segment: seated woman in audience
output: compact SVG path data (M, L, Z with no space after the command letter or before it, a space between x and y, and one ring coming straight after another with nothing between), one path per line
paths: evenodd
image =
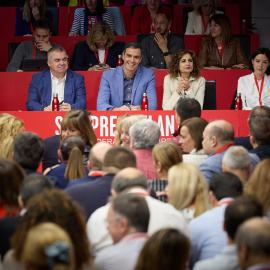
M239 78L238 82L237 93L241 93L242 103L243 109L250 110L255 107L260 105L264 105L270 107L270 53L269 49L265 48L259 48L254 51L250 57L249 63L250 65L250 69L254 73Z
M84 11L77 14L74 19L72 27L70 33L71 36L86 36L90 31L94 24L98 22L103 21L107 22L110 27L112 31L114 31L114 27L113 18L110 12L105 9L103 5L103 1L101 0L85 0L85 9Z
M47 10L46 4L46 0L25 0L25 2L24 7L17 12L16 17L15 36L22 36L33 35L34 25L35 25L35 21L46 18L52 22L53 20L53 16L51 12L52 11Z
M145 117L144 115L133 115L129 117L128 117L122 121L120 125L121 135L120 137L122 142L121 146L122 146L130 148L130 143L129 130L132 125L139 121L146 118Z
M205 35L210 33L209 25L209 20L211 16L215 14L222 13L222 12L216 10L217 6L216 0L197 0L195 1L194 2L194 11L188 13L188 20L185 34Z
M86 169L83 163L83 156L85 145L84 141L78 136L71 135L63 139L61 143L60 147L58 151L58 154L62 162L60 165L55 165L54 167L46 169L43 174L50 176L55 176L57 180L54 182L55 186L59 188L64 189L70 181L84 177L86 174Z
M135 270L162 270L166 269L171 270L186 270L189 257L190 249L190 241L183 233L178 230L171 228L166 228L158 231L153 234L147 241L141 251L136 265Z
M167 190L168 202L173 205L176 209L180 210L188 222L193 219L210 209L210 203L208 193L208 188L207 183L202 173L197 165L185 163L181 163L170 168L168 174L168 185Z
M180 130L180 138L179 142L184 153L186 153L182 156L183 158L183 162L188 163L192 163L199 166L204 160L207 156L204 152L202 145L203 137L203 132L208 123L207 121L201 118L195 117L188 119L181 123L179 130Z
M171 13L171 9L168 7L160 5L161 0L146 0L146 4L139 6L134 9L134 13L132 18L131 27L131 34L149 33L153 33L155 32L154 19L156 14L163 13L167 14L170 18L172 18Z
M269 178L270 180L270 169L269 171L270 163L270 158L269 158L262 161L256 166L254 171L251 177L247 183L245 190L245 194L257 198L262 205L264 210L264 215L270 218L270 183Z
M168 71L169 74L165 76L164 81L164 89L162 105L163 110L171 110L175 109L176 104L179 99L187 97L191 98L195 98L200 104L202 109L203 106L205 90L205 79L200 76L200 72L197 63L196 57L194 52L189 50L182 50L184 51L179 51L173 54L171 62Z
M198 57L199 69L242 69L247 67L248 63L244 52L241 46L240 42L238 38L232 36L230 20L227 15L221 14L216 14L211 17L209 21L210 29L210 34L203 38Z
M52 270L56 269L67 270L75 270L75 257L74 248L71 240L66 231L57 225L49 222L45 222L40 224L33 228L28 231L26 238L25 243L23 247L22 256L22 263L23 261L27 269L36 270L45 269Z
M22 262L23 256L23 249L28 231L37 225L44 222L53 222L65 230L71 239L75 252L75 269L77 270L92 269L93 260L92 260L90 252L90 247L86 231L86 222L80 208L64 191L57 189L50 190L46 190L32 198L27 205L27 211L21 219L16 231L11 239L11 245L12 249L7 252L3 262L3 270L9 270L13 269L20 270L24 270L25 268Z
M126 113L125 115L120 115L117 119L116 125L116 129L114 133L115 135L115 143L116 147L117 145L121 145L122 144L121 135L121 130L120 125L121 127L121 122L126 118L130 116Z
M166 187L168 183L168 170L174 165L178 164L183 161L182 160L182 156L181 151L177 145L171 142L165 142L155 145L152 151L153 158L154 162L154 168L158 179L153 179L148 181L148 183L149 187L155 191L157 196L159 200L166 202L166 197L164 196L160 196L160 194L162 194Z
M5 158L0 158L0 218L7 217L16 216L19 214L18 197L21 184L25 177L25 174L21 167L15 162L11 160L3 159Z
M102 21L95 24L88 35L86 42L81 44L77 52L72 69L76 71L104 71L117 66L118 55L122 55L124 48L124 43L119 44L115 44L115 38L113 33L109 26L106 22Z

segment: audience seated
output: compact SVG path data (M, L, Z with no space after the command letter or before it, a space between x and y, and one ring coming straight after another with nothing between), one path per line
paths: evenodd
M114 28L114 25L113 18L110 12L104 8L103 4L103 0L85 0L85 8L83 12L80 12L76 15L75 15L71 30L70 31L70 35L73 36L86 36L90 31L96 22L104 21L107 22L113 32Z
M34 34L35 26L35 22L41 19L48 19L52 24L53 18L53 14L48 10L47 9L45 0L40 0L36 1L30 0L25 0L24 7L18 11L16 15L16 19L15 36L27 36L32 35Z
M169 66L171 61L171 57L176 51L184 49L184 41L178 38L173 35L169 34L169 30L171 25L170 17L165 13L160 13L155 16L154 21L154 29L155 33L145 38L141 42L142 52L143 56L141 64L146 67L152 69L165 69Z
M222 249L226 244L226 234L223 230L224 213L228 204L233 201L233 198L242 195L242 184L238 177L228 172L216 174L211 178L209 186L209 193L211 202L214 208L205 212L190 222L191 237L192 241L190 263L190 268L192 269L197 261L212 258L220 253Z
M121 42L115 43L115 38L113 33L109 26L106 22L102 21L97 23L96 23L88 34L86 42L82 42L79 46L79 48L75 48L76 52L75 58L74 62L72 66L72 70L77 71L103 71L107 70L111 68L115 68L117 64L118 56L121 55L124 49L124 43Z
M169 74L165 76L164 81L164 88L162 104L162 108L165 110L170 110L175 109L176 104L178 100L187 97L191 98L195 98L200 103L201 109L203 106L205 90L205 79L200 76L200 70L199 70L195 54L193 51L187 50L183 50L175 53L172 57L171 63L168 70Z
M123 141L122 143L121 135L122 131L121 128L121 124L124 119L129 117L129 116L126 112L126 114L118 116L115 128L116 128L114 133L115 137L115 145L122 145Z
M231 27L229 18L223 14L216 14L211 17L209 21L210 29L210 34L203 39L198 57L198 63L200 69L227 69L225 68L242 69L248 67L248 63L245 55L238 38L233 38L231 31Z

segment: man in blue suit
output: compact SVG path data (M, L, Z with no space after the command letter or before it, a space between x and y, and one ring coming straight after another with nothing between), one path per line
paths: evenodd
M32 76L32 80L29 87L28 98L26 105L28 111L52 111L52 106L53 94L57 92L58 96L59 102L63 102L60 107L60 111L68 111L72 109L86 109L86 93L84 81L84 77L68 69L68 57L65 50L59 46L53 46L48 53L48 65L50 68Z
M150 110L157 110L156 84L155 73L151 70L139 65L142 59L141 46L135 42L130 42L125 47L123 54L123 58L124 62L123 66L117 68L113 70L109 70L104 72L101 79L100 87L97 102L97 110L101 111L110 110L120 111L133 110L141 110L141 106L143 95L143 93L147 93L148 97L149 107Z

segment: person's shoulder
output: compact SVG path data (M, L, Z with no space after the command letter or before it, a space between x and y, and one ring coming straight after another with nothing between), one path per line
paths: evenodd
M192 11L188 13L189 18L190 17L195 17L200 15L198 14L194 11Z
M78 79L84 78L84 76L83 75L76 72L72 70L68 69L67 72L67 76L70 76L74 77Z
M151 75L155 74L154 71L141 65L138 66L138 71L143 73L143 75L151 76Z
M45 69L45 70L35 74L33 74L32 78L38 79L42 79L42 78L50 75L50 69Z

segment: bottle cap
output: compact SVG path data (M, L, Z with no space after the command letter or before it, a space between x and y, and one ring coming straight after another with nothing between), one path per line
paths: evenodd
M246 22L245 18L244 20L243 18L242 22Z
M143 93L143 97L147 97L147 93Z
M122 58L122 55L118 55L118 58Z
M55 93L54 92L53 97L57 97L58 99L58 95L59 94Z

